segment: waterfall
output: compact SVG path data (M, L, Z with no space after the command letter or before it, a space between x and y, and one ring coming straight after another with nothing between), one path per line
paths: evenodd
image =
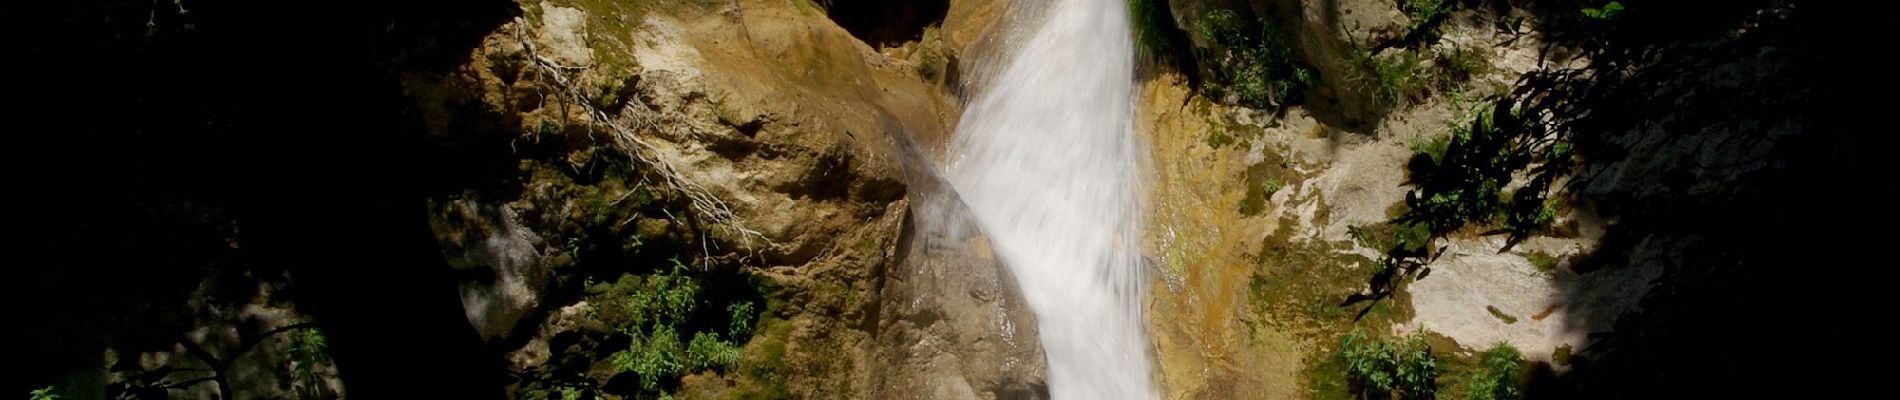
M1136 141L1133 130L1133 46L1125 0L1053 0L1025 25L1013 29L1022 35L1009 54L981 67L988 75L967 106L948 150L945 173L1021 286L1025 300L1035 314L1048 361L1050 392L1054 399L1154 399L1141 311L1143 277L1140 250L1140 213L1137 195Z

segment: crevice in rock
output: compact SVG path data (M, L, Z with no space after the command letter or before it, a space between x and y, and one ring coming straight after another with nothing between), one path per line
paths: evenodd
M944 19L948 10L948 0L891 1L881 0L820 0L821 4L831 19L859 39L876 47L887 47L920 40L926 27L938 23Z

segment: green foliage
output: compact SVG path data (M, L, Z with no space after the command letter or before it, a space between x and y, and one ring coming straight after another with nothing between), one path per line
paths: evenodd
M720 339L719 333L697 332L687 348L687 353L691 369L706 369L716 367L724 368L736 365L741 357L740 349L732 343Z
M569 256L575 261L578 262L583 248L583 241L577 237L569 237L564 244L564 249Z
M292 385L300 398L322 398L329 397L327 386L321 373L321 366L329 363L327 337L317 328L305 328L289 331L290 355L293 362L292 371Z
M1271 197L1281 189L1284 187L1285 183L1278 178L1268 177L1262 184L1262 192L1264 197Z
M1401 4L1409 19L1406 32L1411 33L1434 27L1450 10L1454 2L1447 0L1405 0Z
M1450 52L1439 57L1438 63L1441 68L1440 81L1440 87L1449 90L1459 84L1484 74L1491 70L1492 66L1486 58L1486 52L1483 48L1477 47L1458 46L1453 48Z
M1606 20L1611 19L1624 10L1624 6L1618 1L1611 1L1599 7L1586 7L1581 10L1581 14L1587 18L1599 20Z
M610 363L617 372L634 372L642 391L658 392L666 385L691 372L713 369L724 370L735 367L741 359L740 339L751 335L753 308L750 302L736 302L725 307L731 319L724 335L711 329L702 321L692 320L702 300L702 288L698 278L689 275L689 269L675 258L670 269L647 276L624 275L620 284L635 286L624 301L623 313L629 323L620 329L632 338L629 348L613 353Z
M1418 71L1420 62L1417 53L1410 51L1402 51L1397 60L1387 60L1373 55L1369 52L1361 50L1352 52L1352 57L1371 78L1367 87L1377 99L1386 104L1397 104L1402 100L1410 99L1422 93L1426 86Z
M1369 226L1349 228L1350 233L1361 246L1373 249L1390 252L1423 252L1432 239L1430 228L1422 224L1399 222L1389 222Z
M30 400L56 400L62 397L53 392L53 386L48 386L30 391Z
M1430 353L1430 346L1425 340L1423 335L1413 335L1402 340L1395 338L1382 339L1370 337L1364 330L1355 329L1342 338L1338 355L1346 366L1348 382L1354 392L1363 398L1367 397L1413 399L1426 399L1435 397L1439 370L1437 361Z
M1171 50L1166 34L1167 30L1172 29L1173 21L1163 14L1161 7L1166 7L1165 2L1158 2L1154 0L1127 0L1127 6L1130 13L1131 21L1135 35L1135 44L1140 52L1151 57L1157 57Z
M1402 220L1424 224L1436 235L1442 235L1472 222L1487 223L1494 221L1513 209L1513 204L1500 194L1513 178L1513 172L1526 168L1532 161L1531 157L1517 151L1512 136L1500 131L1494 121L1513 118L1508 109L1481 112L1467 125L1457 124L1450 126L1451 134L1441 149L1435 144L1414 155L1408 166L1411 174L1409 182L1416 189L1409 193L1405 204L1411 209Z
M1200 34L1212 42L1212 49L1205 49L1211 61L1206 63L1209 77L1204 83L1203 94L1212 98L1224 98L1231 94L1241 103L1259 107L1286 105L1301 98L1303 89L1317 82L1316 72L1302 63L1293 52L1292 43L1284 29L1268 19L1245 20L1232 10L1217 10L1206 15L1196 26Z
M727 310L728 314L731 319L727 334L732 338L745 337L749 337L753 332L753 322L757 317L753 303L749 302L738 302L728 305Z
M1474 372L1474 376L1467 381L1466 394L1470 399L1495 400L1517 399L1520 395L1517 385L1520 371L1520 352L1506 343L1499 343L1483 354L1481 367Z

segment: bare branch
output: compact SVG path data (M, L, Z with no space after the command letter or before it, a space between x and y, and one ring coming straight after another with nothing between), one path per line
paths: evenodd
M618 118L599 109L590 102L584 92L575 87L568 74L586 70L591 67L566 66L542 56L526 32L525 23L516 25L517 39L522 43L529 59L560 89L572 97L572 102L587 112L593 125L610 128L614 146L630 157L653 168L669 187L687 197L695 214L738 232L746 247L752 249L751 240L756 238L769 244L770 240L757 231L746 228L728 205L692 180L688 179L660 153L659 148L639 136L640 131L657 130L659 125L652 119L635 115L624 118Z

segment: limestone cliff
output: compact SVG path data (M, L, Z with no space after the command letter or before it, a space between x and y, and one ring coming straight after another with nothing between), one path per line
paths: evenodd
M621 300L579 282L605 268L598 262L654 262L651 256L602 256L599 247L638 254L675 254L700 267L753 278L767 288L765 317L735 371L689 376L674 393L691 397L776 392L794 398L870 397L1021 398L1041 396L1041 359L1032 319L1000 265L971 250L983 246L981 237L956 239L916 224L910 214L946 193L919 191L918 183L936 180L925 143L941 142L960 109L954 90L956 55L984 25L961 3L947 23L940 14L916 31L879 31L882 48L872 48L810 3L783 1L628 6L605 3L550 1L522 3L523 15L492 32L468 63L449 75L406 77L436 137L507 141L520 161L519 177L433 202L436 233L451 264L469 273L461 285L470 320L494 346L508 346L516 371L548 370L574 350L563 337L582 332L581 351L612 352L613 335L586 327L611 319L581 312ZM621 374L597 359L583 373L613 391ZM900 162L898 152L914 152L909 163ZM591 288L576 298L573 287Z

